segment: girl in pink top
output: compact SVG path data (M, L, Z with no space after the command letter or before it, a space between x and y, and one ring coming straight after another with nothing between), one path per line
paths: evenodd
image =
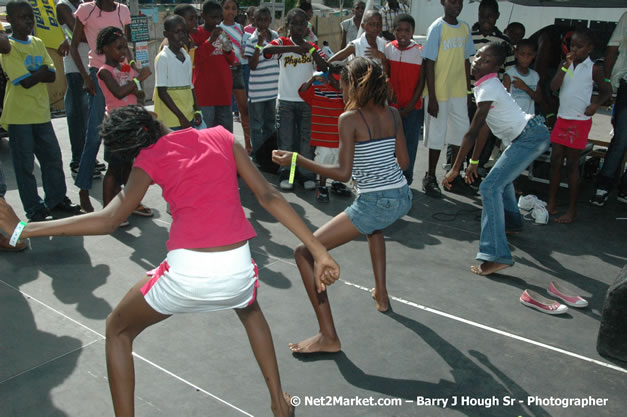
M190 128L173 132L140 106L127 106L113 110L102 125L101 134L103 142L123 159L137 158L126 187L102 211L60 220L27 224L21 234L22 238L57 235L91 235L111 233L133 211L154 181L162 188L164 197L171 207L173 216L167 258L157 269L153 277L145 277L130 290L106 320L106 355L109 383L116 416L134 416L134 370L132 350L133 339L146 328L167 318L174 313L234 308L247 332L252 349L268 387L273 415L277 417L292 416L294 411L288 395L283 394L270 330L256 299L257 273L248 248L248 239L254 236L254 231L246 218L239 198L238 175L251 189L262 206L301 240L313 257L316 288L320 292L339 278L339 267L281 194L265 180L252 163L245 149L233 140L233 135L220 126L200 131ZM19 219L7 203L0 198L0 229L11 234L18 225ZM180 185L182 181L193 183L195 194ZM204 216L198 216L198 210L203 210ZM213 186L217 181L222 185L218 188Z
M121 29L117 27L110 26L101 30L97 38L97 53L105 56L105 61L98 71L98 83L105 99L105 108L107 113L119 107L137 104L137 97L143 98L144 93L140 88L140 83L151 75L149 67L143 67L138 73L126 63L128 47L126 39ZM108 163L107 171L103 180L103 206L107 205L120 190L122 185L126 183L132 164L132 160L123 160L113 155L105 144L105 159Z

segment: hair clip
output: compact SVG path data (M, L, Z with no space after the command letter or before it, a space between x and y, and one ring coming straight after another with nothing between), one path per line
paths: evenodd
M148 127L144 126L143 125L143 130L146 132L148 132Z

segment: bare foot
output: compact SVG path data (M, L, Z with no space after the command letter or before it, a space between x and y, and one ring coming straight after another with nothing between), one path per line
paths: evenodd
M370 290L372 298L375 300L376 307L379 312L385 312L389 310L389 300L387 294L387 293L381 296L382 297L377 297L376 292L374 288Z
M549 202L549 203L546 208L548 213L551 215L556 215L558 212L556 204Z
M341 351L341 345L339 339L329 340L320 333L316 334L316 335L297 343L290 343L288 346L291 351L295 353L303 353L305 354L322 352L327 353L333 353Z
M556 222L562 224L567 224L571 223L575 220L576 216L574 212L572 212L569 210L563 215L555 219Z
M277 408L273 404L271 407L274 417L294 417L295 413L294 407L291 401L291 396L285 392L283 392L282 401Z
M80 204L81 208L84 212L89 213L94 211L94 209L91 203L88 190L80 190L79 193Z
M476 274L484 276L492 274L502 270L511 266L511 265L507 264L503 264L494 262L484 262L480 265L475 265L471 266L471 271Z

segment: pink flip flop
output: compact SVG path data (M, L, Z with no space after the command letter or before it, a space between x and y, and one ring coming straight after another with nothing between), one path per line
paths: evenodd
M555 282L551 282L548 288L548 292L552 295L562 300L566 304L573 307L578 308L584 308L588 306L588 302L583 298L571 292L567 289L560 285Z
M524 305L531 308L535 309L544 313L554 315L563 314L568 311L568 307L559 303L559 302L546 298L535 292L530 290L525 290L520 297L520 302Z

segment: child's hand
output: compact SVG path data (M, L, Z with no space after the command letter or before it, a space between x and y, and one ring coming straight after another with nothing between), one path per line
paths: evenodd
M180 117L182 118L179 118L179 122L181 129L185 129L191 127L191 123L184 117ZM194 124L195 122L195 117L194 119Z
M452 181L459 176L459 171L454 169L451 169L444 177L442 181L442 185L449 191L452 187Z
M413 109L408 106L401 109L399 109L399 115L400 115L402 119L406 119L412 110Z
M84 77L83 89L87 91L90 95L95 96L96 96L97 92L95 85L91 77L89 76L85 78Z
M437 117L439 110L439 106L437 101L434 96L432 100L430 96L428 102L428 106L427 110L429 115L433 117L438 118Z
M250 155L252 152L252 146L251 141L249 137L245 137L245 148L248 154Z
M317 82L321 84L329 84L329 80L325 77L321 75L314 75L312 78L312 83L315 82Z
M221 34L223 30L219 27L215 27L213 31L211 33L209 40L210 43L214 43L218 38Z
M478 164L469 164L465 172L465 182L468 184L472 184L474 183L476 179L480 179L477 171L478 167Z
M263 46L267 37L267 35L266 31L265 31L258 34L258 40L257 45L262 46Z
M326 251L323 256L318 257L314 259L314 277L316 289L318 293L325 291L327 286L333 284L340 276L340 267L330 255Z
M588 105L584 113L587 116L592 116L595 114L599 107L599 104L597 103L590 103L592 104Z
M58 54L63 57L69 55L70 51L70 44L68 40L69 39L65 39L60 45L57 50Z
M378 59L382 61L385 60L385 54L380 51L376 48L372 47L370 47L366 49L364 53L366 57L374 59Z
M277 164L281 166L285 166L291 164L292 152L280 150L273 150L272 155L272 161Z
M523 80L516 76L513 76L512 80L512 84L517 88L521 90L525 91L529 88L525 82Z
M573 55L572 53L568 53L565 58L563 67L567 69L569 68L572 63L573 59Z
M139 81L143 81L153 74L148 66L143 66L145 67L142 67L138 74L137 78Z
M10 205L2 198L0 198L0 230L4 231L8 236L11 236L15 228L19 222L19 219Z
M145 92L142 90L137 90L137 89L132 93L137 97L138 103L138 104L142 102L145 98Z

